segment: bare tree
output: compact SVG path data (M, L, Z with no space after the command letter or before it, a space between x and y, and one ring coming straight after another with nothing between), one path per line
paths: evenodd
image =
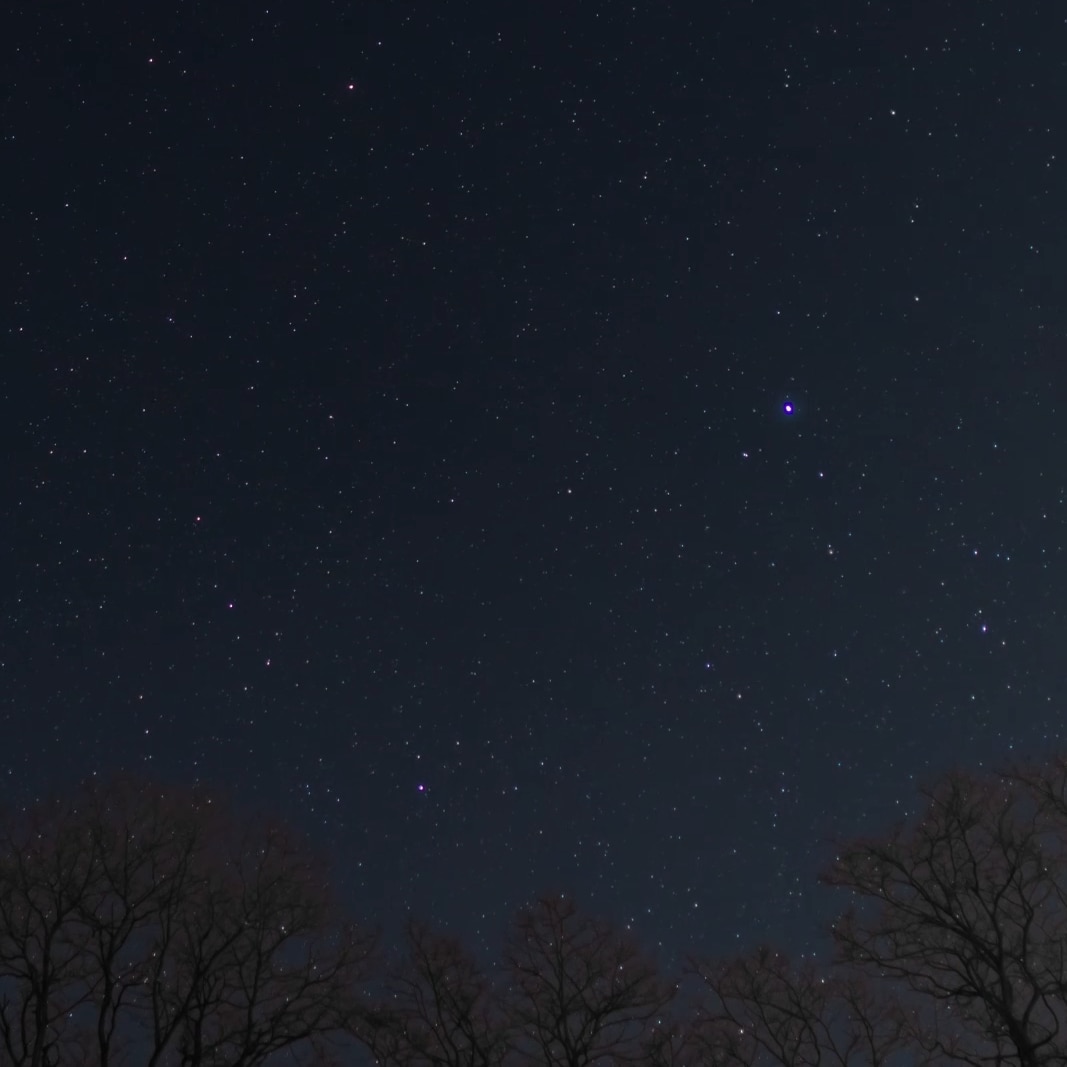
M173 980L164 968L155 968L153 989L165 1014L181 1020L176 1034L183 1065L224 1064L228 1067L256 1067L277 1051L308 1042L313 1036L343 1032L352 1012L354 991L370 954L371 940L343 921L332 903L323 871L286 834L270 826L246 835L227 866L219 865L192 899L179 907L179 935L171 955Z
M690 1042L705 1063L755 1067L766 1064L778 1067L814 1067L823 1063L842 1067L885 1067L901 1059L908 1042L903 1018L893 1003L877 995L859 976L816 967L811 961L795 968L784 955L763 947L752 954L722 963L692 960L689 971L700 979L708 994L693 1014Z
M155 946L160 916L190 894L197 853L206 829L196 795L158 791L131 780L117 779L105 785L83 790L76 802L78 807L65 815L66 824L77 828L82 843L89 851L95 876L78 900L78 919L87 933L83 954L88 972L95 977L91 1008L80 1013L87 1025L85 1038L94 1051L93 1061L102 1065L118 1063L120 1054L130 1040L130 1026L120 1027L120 1022L143 1017L144 983Z
M81 1063L115 1067L136 1060L151 1067L258 1067L280 1050L292 1050L291 1062L325 1062L325 1040L344 1033L354 1012L355 990L373 952L373 939L344 922L333 901L324 870L306 848L276 827L235 819L208 796L120 781L87 786L72 800L43 805L3 832L4 857L0 858L0 1035L7 1061L20 1067L50 1067Z
M689 1013L672 1012L659 1014L650 1024L643 1041L640 1061L644 1067L718 1067L725 1064L725 1060L717 1057L713 1047L701 1041L693 1024L693 1019Z
M909 1011L893 988L879 988L866 976L851 970L832 974L831 996L824 1021L827 1044L832 1053L831 1062L842 1066L856 1063L873 1067L887 1067L902 1062L918 1067L928 1059L917 1050L908 1023Z
M412 919L407 926L407 952L403 961L392 970L385 983L385 996L361 1017L355 1031L380 1064L408 1067L500 1067L509 1049L508 1028L489 979L458 940L432 932L426 925Z
M925 793L927 810L914 825L897 827L887 838L855 841L843 847L824 881L850 891L858 903L832 928L841 959L860 966L884 983L896 983L908 997L911 1035L930 1057L982 1067L1036 1067L1067 1062L1064 997L1067 986L1067 868L1064 861L1065 810L1054 802L1063 780L1032 769L1027 773L978 779L955 773Z
M802 1067L818 1062L820 1047L820 1024L827 992L811 972L793 976L785 958L767 949L761 949L750 958L739 958L720 965L696 964L694 968L711 994L695 1029L700 1044L709 1051L714 1050L722 1061L748 1065L765 1060L788 1067Z
M609 1061L616 1063L638 1061L646 1054L655 1022L672 1000L674 989L660 980L655 964L644 957L632 939L605 922L582 915L568 897L547 895L517 918L506 952L509 1016L515 1028L518 1054L521 1061L555 1067L579 1067Z
M92 892L98 876L91 845L78 827L64 823L60 806L53 804L29 812L24 820L10 820L0 828L0 1037L7 1061L16 1067L50 1067L57 1062L64 1041L75 1041L73 1018L94 993L99 979L92 969L86 951L90 933L81 920L81 906L86 894Z

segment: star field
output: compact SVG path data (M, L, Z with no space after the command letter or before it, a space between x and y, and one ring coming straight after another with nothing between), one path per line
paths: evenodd
M348 5L310 3L201 13L184 5L94 14L72 5L26 8L9 38L3 80L5 250L11 267L0 386L5 453L2 620L3 796L9 804L118 768L176 781L209 781L299 824L330 852L353 912L394 930L409 909L486 947L534 892L558 888L629 926L668 957L771 940L796 950L812 945L824 908L815 877L835 834L873 832L912 809L917 784L945 766L976 767L1061 746L1067 526L1064 124L1066 23L1052 5L756 3L521 6L439 3Z

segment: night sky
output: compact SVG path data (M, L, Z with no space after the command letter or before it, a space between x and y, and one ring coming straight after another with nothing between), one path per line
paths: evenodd
M25 4L3 32L1 238L7 270L0 369L2 797L8 805L120 769L170 781L203 781L299 824L335 857L338 882L355 915L395 930L408 909L490 951L513 911L543 889L571 890L585 909L626 922L669 961L691 948L724 953L765 939L803 951L830 903L815 883L833 835L875 831L915 808L917 784L950 765L978 769L1062 745L1067 548L1067 26L1059 4L831 2L305 3L194 5Z

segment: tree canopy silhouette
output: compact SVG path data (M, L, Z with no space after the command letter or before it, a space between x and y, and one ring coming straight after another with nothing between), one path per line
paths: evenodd
M566 894L545 894L517 914L497 962L482 963L459 941L411 918L400 955L381 954L374 936L344 917L322 862L294 834L262 818L240 818L204 790L179 790L125 780L90 783L65 800L43 802L0 821L0 1064L18 1067L244 1067L376 1063L384 1067L947 1067L1061 1067L1067 1063L1067 759L977 776L951 772L925 790L922 812L884 834L842 842L822 881L849 896L848 906L830 926L833 957L795 961L767 946L727 959L691 956L680 983L665 978L628 931L583 912Z
M283 1048L292 1051L294 1062L323 1062L322 1042L344 1031L351 1014L354 990L372 955L373 938L343 920L331 896L324 869L302 844L278 826L233 818L217 801L198 791L185 793L128 781L88 784L71 799L44 803L0 827L0 1061L21 1067L46 1067L80 1063L109 1067L137 1060L147 1065L255 1067Z
M644 955L635 939L606 922L581 913L571 899L561 895L545 896L518 916L504 954L508 980L507 1012L516 1031L516 1052L521 1062L556 1067L582 1067L597 1062L630 1063L643 1059L655 1021L674 997L674 987L662 981L653 962Z
M898 827L885 837L854 841L843 847L824 880L851 892L855 902L832 927L840 958L881 980L908 1005L909 1028L916 1045L930 1055L979 1067L991 1064L1025 1067L1067 1063L1067 858L1063 849L1067 836L1067 765L1060 759L1044 765L1017 768L983 778L953 772L924 792L926 808L914 823Z
M427 925L412 918L406 928L407 952L385 972L383 995L366 1007L356 1020L356 1033L381 1067L404 1067L418 1063L435 1067L497 1067L504 1062L511 1044L509 1029L490 980L458 940L432 931Z

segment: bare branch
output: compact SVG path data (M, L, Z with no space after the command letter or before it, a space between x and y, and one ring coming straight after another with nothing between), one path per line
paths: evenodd
M522 1060L559 1067L580 1067L610 1058L615 1063L640 1060L654 1025L671 1001L675 990L660 980L655 966L642 955L633 941L604 922L581 915L567 897L546 895L532 909L520 914L505 955L511 986L508 999L509 1012L518 1033L518 1051Z
M959 1062L978 1064L1014 1063L1024 1067L1064 1061L1065 934L1063 820L1041 788L1046 780L999 777L981 781L955 773L927 793L927 811L914 826L897 828L886 840L859 840L844 847L824 881L849 891L861 907L852 907L832 929L841 957L879 977L898 981L921 999L922 1008L915 1008L913 1034L925 1048Z

